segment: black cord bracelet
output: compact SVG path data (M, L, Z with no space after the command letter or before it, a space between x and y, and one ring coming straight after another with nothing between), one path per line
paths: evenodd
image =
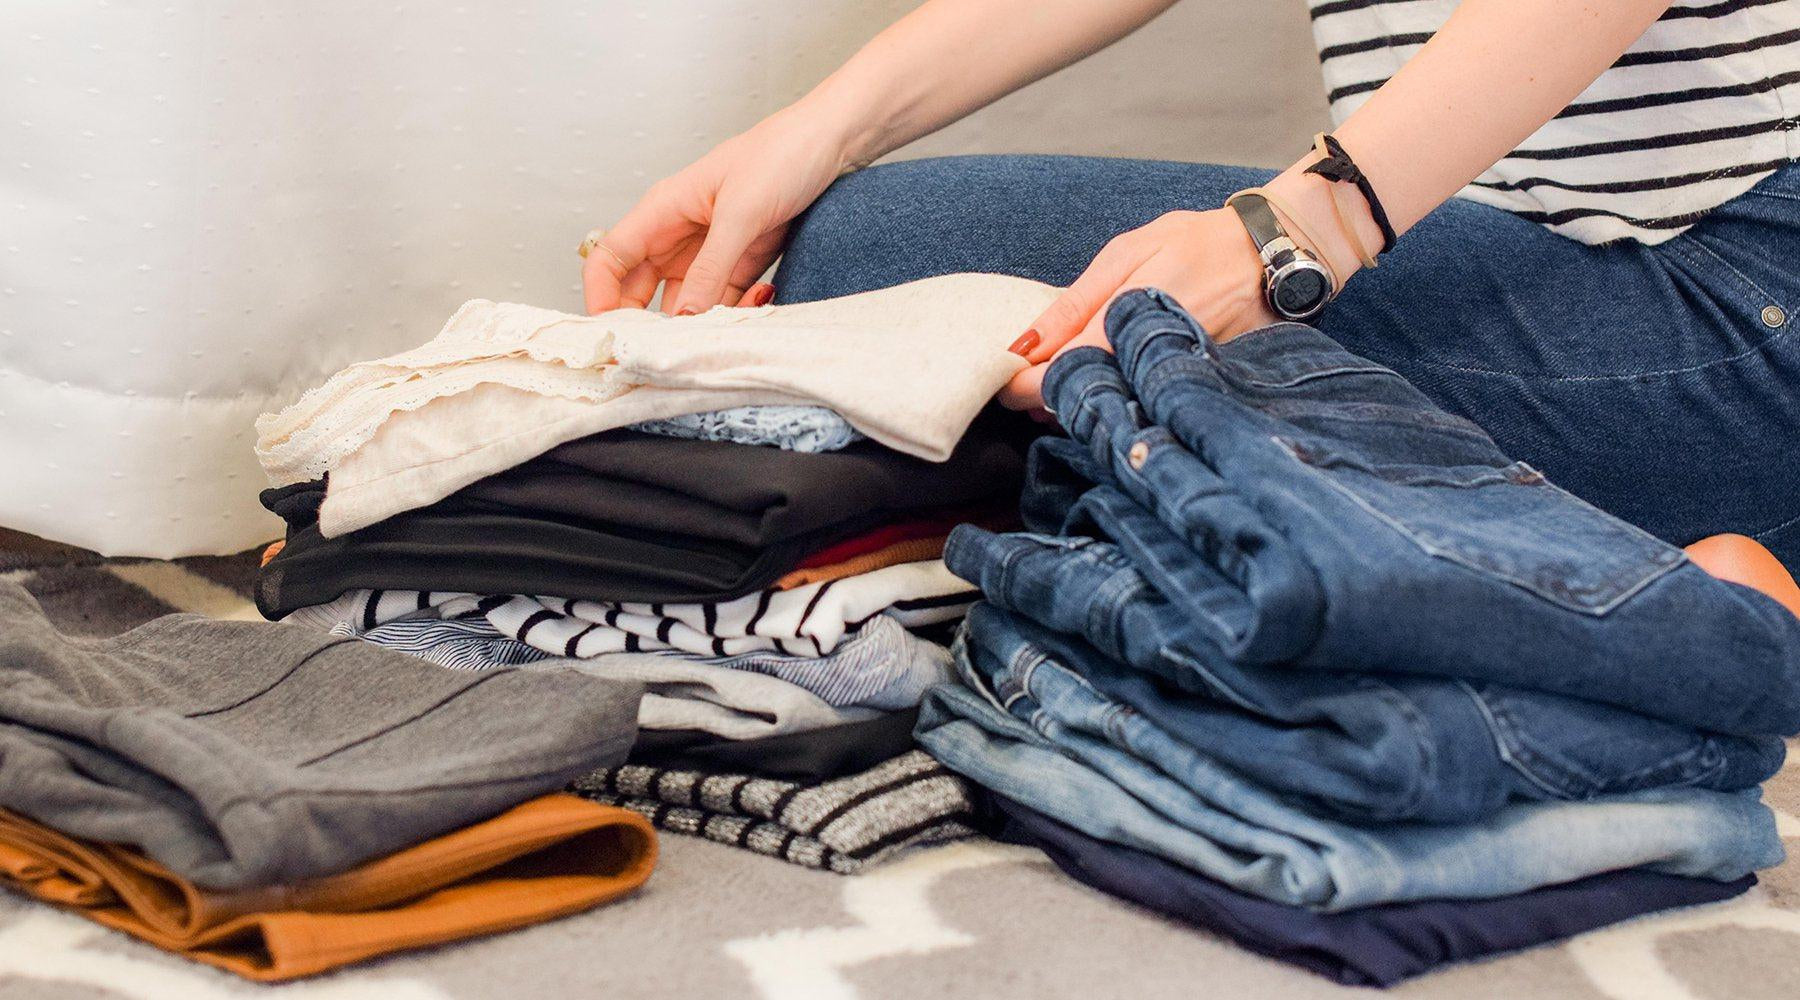
M1322 139L1329 156L1306 168L1305 173L1316 174L1333 182L1347 182L1353 184L1364 197L1373 220L1382 234L1383 242L1380 252L1385 253L1392 249L1397 237L1384 208L1371 183L1356 165L1339 141L1332 134L1323 134Z

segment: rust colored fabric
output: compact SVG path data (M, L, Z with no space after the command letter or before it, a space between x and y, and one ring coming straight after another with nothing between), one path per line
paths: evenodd
M237 891L203 891L131 848L72 839L23 817L0 810L0 882L158 947L257 981L280 981L314 974L384 954L512 929L584 910L627 894L643 884L656 864L657 840L651 824L635 813L559 793L529 801L487 820L332 876L292 885Z
M941 558L947 539L947 535L903 541L832 564L794 570L780 578L773 584L771 589L786 590L814 583L845 578L900 564Z
M285 539L278 540L268 545L260 556L259 567L265 567L284 549L286 544Z
M809 569L831 566L890 547L901 542L944 537L958 524L971 523L997 531L1016 527L1018 516L1013 506L993 506L989 505L918 517L885 525L814 552L799 563L795 569Z

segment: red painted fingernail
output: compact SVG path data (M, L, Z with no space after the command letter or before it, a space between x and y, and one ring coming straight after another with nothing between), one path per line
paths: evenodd
M1029 329L1009 346L1008 351L1025 358L1039 345L1041 339L1039 332L1035 328Z
M750 299L751 305L759 307L768 303L774 296L776 289L772 284L760 283L752 289Z

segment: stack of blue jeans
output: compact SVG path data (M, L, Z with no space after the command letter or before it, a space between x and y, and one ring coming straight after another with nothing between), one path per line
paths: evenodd
M928 696L917 737L934 756L1008 800L1097 842L1165 860L1238 894L1327 914L1423 900L1496 899L1628 868L1726 882L1781 861L1782 847L1756 786L1782 765L1785 735L1800 731L1800 620L1764 595L1712 578L1673 547L1578 500L1506 455L1475 425L1438 409L1403 379L1300 324L1276 325L1218 346L1165 294L1145 289L1121 296L1106 316L1113 354L1087 347L1063 355L1045 378L1045 400L1069 434L1034 444L1022 506L1027 533L996 534L965 525L951 537L946 562L984 591L957 644L959 679Z

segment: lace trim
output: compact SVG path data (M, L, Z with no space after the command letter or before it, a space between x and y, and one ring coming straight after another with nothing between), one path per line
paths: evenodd
M318 478L373 438L387 420L435 401L493 382L544 396L604 403L649 380L643 375L624 371L615 358L623 335L640 333L677 319L645 310L618 310L589 318L538 307L475 298L461 305L431 341L399 354L349 365L284 409L258 417L256 453L272 484L282 485ZM757 309L728 309L731 325L773 311L768 306Z
M279 412L258 417L256 453L271 481L279 485L316 478L370 440L390 417L487 383L498 383L542 395L601 402L619 395L634 385L611 363L616 331L666 321L666 317L641 311L623 311L603 317L575 317L543 308L478 299L463 303L431 342L387 358L351 364Z
M286 438L259 440L255 451L272 483L279 485L318 478L374 437L382 425L396 414L413 411L437 399L461 394L484 384L496 383L541 395L601 403L617 397L635 386L616 369L578 370L536 364L524 359L506 359L514 364L502 362L463 365L434 372L408 372L401 377L353 388L315 422L298 426Z

